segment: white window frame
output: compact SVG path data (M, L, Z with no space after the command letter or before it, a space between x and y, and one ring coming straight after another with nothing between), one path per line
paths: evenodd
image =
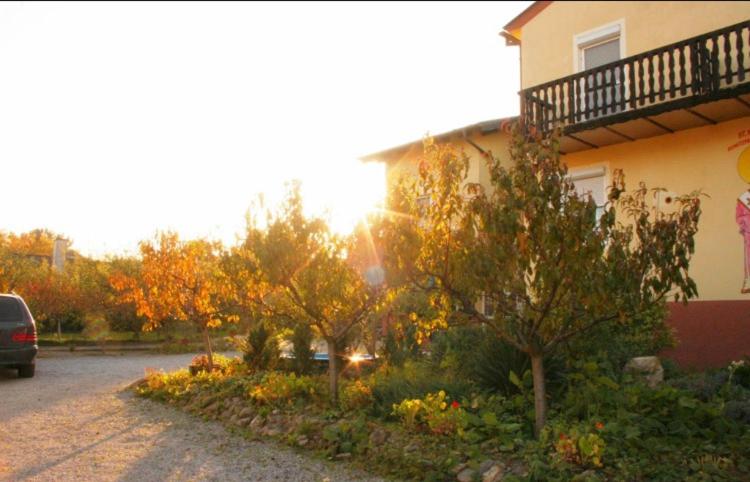
M573 37L573 72L578 73L586 70L584 58L584 50L589 47L619 38L620 60L626 57L625 35L625 19L620 19L613 22L600 26L588 31L578 34ZM624 96L629 99L629 86L626 79ZM583 96L582 101L585 107L586 96Z
M602 206L597 205L597 210L606 204L608 196L607 187L611 184L609 163L597 163L599 164L588 165L584 167L576 168L569 168L567 178L574 183L579 180L582 180L601 177L603 185L602 189L605 204L601 205Z
M585 70L585 64L583 54L584 49L613 39L619 37L620 53L620 59L626 58L625 31L625 19L619 19L619 20L603 25L591 30L575 35L573 39L573 72L577 73Z

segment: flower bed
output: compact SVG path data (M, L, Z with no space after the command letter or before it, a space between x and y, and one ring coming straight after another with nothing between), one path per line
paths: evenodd
M533 406L528 376L514 378L519 385L519 394L507 397L479 392L459 395L441 389L383 407L383 385L400 376L396 369L383 368L368 378L343 381L340 407L333 409L328 403L326 379L322 376L300 376L278 372L251 372L238 360L229 360L220 372L202 372L191 377L185 369L171 373L152 373L135 389L139 395L161 400L208 419L218 420L247 436L268 438L334 460L343 460L388 477L415 480L568 480L576 478L583 480L745 480L750 478L750 431L747 424L727 409L750 400L750 391L738 383L742 374L735 369L708 395L698 375L684 376L653 390L626 377L616 380L609 378L595 362L583 363L568 375L566 386L552 403L548 425L537 440L533 436ZM701 395L683 386L692 384L702 387Z

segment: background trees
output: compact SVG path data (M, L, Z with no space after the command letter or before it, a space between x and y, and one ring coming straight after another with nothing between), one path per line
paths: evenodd
M428 292L442 322L469 320L491 327L501 338L527 354L531 358L537 431L545 425L546 399L543 357L558 350L563 343L604 324L627 324L663 301L673 291L676 299L687 300L698 292L688 272L701 207L697 193L677 198L677 209L672 213L655 212L649 204L649 191L642 185L632 193L626 193L623 174L614 172L607 205L600 217L592 197L578 195L560 158L556 139L528 139L516 134L511 151L512 166L506 166L490 155L487 162L491 178L489 187L466 183L468 158L449 147L426 142L418 179L403 182L391 196L396 210L409 215L393 217L388 233L389 267L404 280ZM494 317L476 307L482 295L494 305Z
M238 319L229 309L235 299L231 284L221 267L222 245L202 240L181 241L175 233L166 232L158 235L154 241L143 241L140 246L142 262L139 278L118 273L111 278L112 284L121 294L123 301L135 303L139 314L147 319L144 330L152 330L174 320L192 322L203 334L206 353L208 357L209 370L213 369L213 353L208 329L220 326L225 321L232 322Z

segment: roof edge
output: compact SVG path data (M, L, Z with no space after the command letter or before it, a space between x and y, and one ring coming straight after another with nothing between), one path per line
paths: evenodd
M493 119L476 123L431 136L438 141L444 141L453 137L460 136L466 136L472 131L478 131L483 135L500 131L509 131L511 122L518 119L519 115L509 117ZM386 162L385 158L402 151L408 150L422 142L420 139L372 153L359 157L360 160L366 162Z
M521 28L535 17L543 10L553 2L551 1L536 1L528 7L503 27L504 32L510 32Z

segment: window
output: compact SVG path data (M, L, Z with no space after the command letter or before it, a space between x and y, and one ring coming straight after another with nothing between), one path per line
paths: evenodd
M623 26L623 20L574 37L575 57L576 61L575 70L579 72L590 70L621 59L624 53L622 34ZM590 119L620 111L619 102L624 94L621 90L625 87L620 82L620 67L588 75L584 78L582 87L584 93L581 100L584 112L589 111L586 116Z
M19 304L15 298L3 296L0 296L0 322L6 322L23 321L23 316Z
M606 170L604 166L578 170L571 170L568 178L572 181L579 196L591 196L595 202L597 207L596 214L597 221L603 212L607 201L606 190Z

